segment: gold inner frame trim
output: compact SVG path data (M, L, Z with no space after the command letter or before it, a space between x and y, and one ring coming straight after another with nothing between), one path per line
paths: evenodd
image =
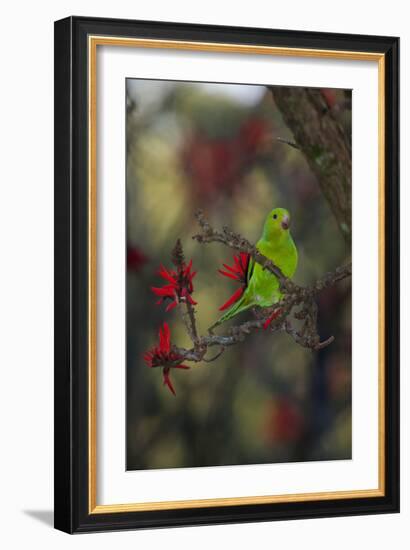
M88 182L89 217L88 236L89 300L88 333L89 340L88 369L89 392L88 455L89 461L88 470L89 484L88 482L89 514L131 512L242 505L378 497L385 496L385 229L385 56L381 53L340 51L217 43L97 36L90 35L88 39L88 124L89 129ZM253 54L292 57L327 58L341 60L376 61L378 65L378 203L379 225L378 229L379 277L379 310L378 329L379 335L378 386L378 489L372 489L260 496L133 503L97 505L97 354L96 331L97 315L96 293L97 283L97 155L96 103L97 99L97 46L111 46L208 52Z

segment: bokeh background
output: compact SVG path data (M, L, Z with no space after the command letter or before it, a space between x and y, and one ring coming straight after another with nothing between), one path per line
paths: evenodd
M194 280L198 327L202 335L219 316L218 308L236 289L235 283L216 273L223 262L232 263L233 252L219 244L201 245L190 238L198 231L193 213L200 206L215 226L227 225L255 242L260 236L265 215L274 207L284 207L291 211L293 236L299 251L299 265L293 280L300 284L307 284L350 259L351 249L346 245L328 205L301 152L282 141L293 139L267 88L261 86L138 80L126 80L127 107L127 469L141 469L345 459L351 458L351 288L349 280L324 291L319 298L319 332L323 340L333 334L336 339L332 345L316 353L298 346L287 334L253 334L243 343L229 349L212 364L192 364L190 371L173 370L171 374L177 397L173 396L162 382L162 369L149 369L142 359L143 353L157 343L159 326L167 320L175 345L191 347L177 308L165 314L165 306L158 306L150 287L164 284L156 273L160 264L171 267L170 254L177 238L181 238L187 259L192 259L198 274ZM349 129L352 114L345 90L324 90L329 106L339 110L340 119ZM253 314L244 312L242 320Z

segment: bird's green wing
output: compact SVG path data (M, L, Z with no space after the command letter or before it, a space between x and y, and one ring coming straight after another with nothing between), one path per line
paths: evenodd
M246 280L248 285L254 270L255 262L254 258L250 256L248 266Z

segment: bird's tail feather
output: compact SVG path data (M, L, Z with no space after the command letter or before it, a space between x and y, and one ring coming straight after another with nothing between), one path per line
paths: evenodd
M209 330L210 330L229 320L238 314L242 312L251 307L253 304L248 302L245 296L243 296L234 304L233 304L231 308L227 311L211 326Z

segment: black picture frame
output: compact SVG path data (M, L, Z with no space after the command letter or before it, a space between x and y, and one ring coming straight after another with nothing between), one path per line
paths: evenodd
M399 39L394 37L370 36L155 22L75 17L69 17L55 23L55 487L55 528L70 533L160 527L266 521L399 512ZM379 497L323 500L148 511L128 511L94 514L89 511L89 384L88 371L89 343L88 320L89 306L88 235L89 197L87 188L88 168L88 75L87 40L90 35L114 36L215 43L285 47L356 52L377 52L385 56L385 335L385 495Z

